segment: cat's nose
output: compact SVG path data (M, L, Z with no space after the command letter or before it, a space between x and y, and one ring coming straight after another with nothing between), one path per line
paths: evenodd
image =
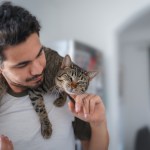
M73 82L71 84L71 88L76 88L77 87L77 83Z

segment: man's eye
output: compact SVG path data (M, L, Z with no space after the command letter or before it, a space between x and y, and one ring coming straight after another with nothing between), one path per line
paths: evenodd
M45 54L44 53L44 50L42 50L40 54L41 55Z
M22 65L18 65L17 68L23 68L27 66L27 64L20 64Z
M38 57L42 56L44 54L44 50L42 49L43 50L39 53Z

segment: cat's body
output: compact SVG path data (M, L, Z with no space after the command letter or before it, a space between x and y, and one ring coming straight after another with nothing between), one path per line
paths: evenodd
M59 97L54 101L54 105L58 107L60 107L64 105L66 101L67 94L81 94L85 92L88 86L89 82L91 78L89 74L79 67L73 64L69 58L68 60L68 56L63 59L60 55L59 57L58 53L50 49L48 49L44 47L47 65L46 63L46 69L45 69L43 82L38 88L34 89L29 89L29 95L32 104L39 117L41 125L41 132L42 136L46 139L50 137L52 133L52 126L48 117L48 115L46 111L43 98L43 94L48 92L52 92L55 87L59 90ZM90 129L89 124L80 120L76 118L74 124L73 124L75 131L75 133L79 138L86 139L90 137ZM0 100L5 92L6 92L7 86L4 80L0 80ZM85 123L87 127L87 130L85 130ZM90 75L94 76L93 74Z

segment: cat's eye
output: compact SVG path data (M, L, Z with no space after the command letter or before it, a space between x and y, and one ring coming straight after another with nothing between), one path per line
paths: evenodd
M76 82L80 85L84 85L85 87L86 83L87 82L80 81Z
M69 77L69 80L72 82L73 81L71 77Z

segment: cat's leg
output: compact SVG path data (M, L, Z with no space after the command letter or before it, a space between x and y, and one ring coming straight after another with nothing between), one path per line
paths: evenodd
M76 117L75 116L75 120L73 122L73 127L76 138L80 139L81 140L89 140L91 137L91 127L89 123L90 122L86 122Z
M60 93L58 98L54 101L54 105L58 107L60 107L64 105L66 101L67 97L66 93L65 92L61 92L63 93Z
M52 133L52 126L49 120L48 115L46 111L45 105L44 102L42 95L35 96L34 94L34 97L32 92L32 94L30 93L29 95L33 106L39 117L41 125L41 132L42 136L46 139L50 138L50 137Z
M50 137L52 133L52 125L48 117L48 115L45 108L45 106L44 104L41 108L40 112L40 116L41 128L41 133L45 139L51 138Z
M2 98L6 93L8 87L7 86L6 81L5 83L4 78L2 78L1 74L0 77L0 101Z

